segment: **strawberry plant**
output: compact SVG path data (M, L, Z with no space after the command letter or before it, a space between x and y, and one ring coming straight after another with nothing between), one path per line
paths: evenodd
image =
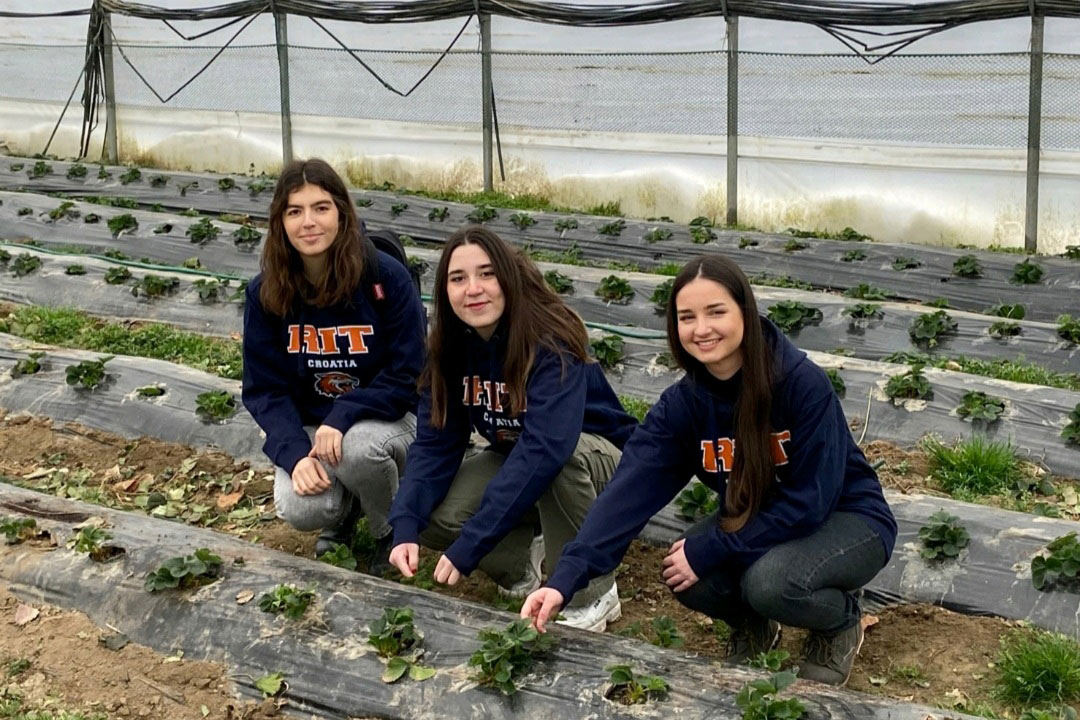
M684 638L682 634L678 629L675 620L664 614L653 619L652 624L655 635L654 644L660 647L668 648L675 647L681 647L684 643Z
M556 231L562 233L566 232L566 231L578 229L579 225L577 219L571 217L569 218L562 218L556 221L554 225Z
M624 305L629 303L635 294L633 289L628 281L615 275L610 275L603 278L595 292L597 296L609 303L619 304Z
M897 256L892 263L893 270L900 271L921 267L922 263L914 257L906 256Z
M831 383L835 393L842 399L846 394L846 385L840 375L838 370L834 368L826 368L825 372Z
M466 217L467 220L474 223L484 223L488 221L496 219L499 217L497 209L487 204L476 205Z
M644 234L643 238L647 244L652 244L671 240L673 233L670 229L654 227L649 231Z
M977 278L982 276L982 268L975 255L965 255L958 258L953 265L953 273L959 277L970 278Z
M810 307L798 301L782 301L768 308L768 317L785 333L797 331L806 325L815 325L821 322L824 317L819 309Z
M909 335L916 345L924 344L929 347L935 347L939 342L939 338L948 334L955 334L958 328L958 323L954 320L943 310L939 310L933 313L925 313L920 315L914 320L909 328Z
M170 234L173 228L173 223L161 223L155 227L152 232L155 234Z
M106 356L97 360L88 360L66 367L66 383L73 386L77 385L89 390L94 390L106 381L108 377L104 367L107 362L112 359L112 356Z
M0 249L0 266L6 266L11 259L10 253L5 250Z
M39 159L27 173L30 179L38 179L53 174L53 169L52 165Z
M1020 320L1024 319L1026 313L1023 304L1011 304L999 303L983 311L987 314L1012 320Z
M0 516L0 535L4 536L5 544L18 544L25 540L30 540L34 538L39 534L36 528L36 521L32 518L24 518Z
M1021 334L1021 328L1018 323L1010 321L1003 320L992 323L987 329L987 333L992 337L999 339L1004 339Z
M625 220L619 218L603 225L599 227L597 233L608 236L619 236L625 228L626 224Z
M330 551L324 553L317 558L320 561L333 566L350 570L356 570L357 566L357 561L348 545L339 543L333 543Z
M166 392L165 388L159 385L149 385L137 388L136 392L139 397L146 397L146 398L163 396Z
M894 399L932 399L933 395L932 388L929 381L922 373L922 365L917 363L911 367L908 372L890 377L885 388L885 392L888 397Z
M742 720L796 720L802 717L806 709L799 700L792 698L781 700L776 696L796 681L796 676L794 672L786 671L773 674L768 680L755 680L745 685L736 696L736 705L743 710Z
M987 424L991 424L999 420L1005 409L1003 400L980 391L969 391L964 394L961 404L957 409L957 413L960 417L976 421L981 421Z
M660 283L654 290L649 299L659 311L665 311L670 300L674 281L674 279L669 279Z
M203 392L197 396L197 401L196 413L205 420L214 422L226 420L235 414L237 408L235 398L225 390Z
M698 226L691 226L689 230L692 242L695 244L705 244L717 239L717 235L711 228L711 226L700 225Z
M108 227L114 237L118 237L123 232L136 230L138 226L137 218L128 213L109 218L107 222Z
M875 319L883 317L883 313L880 304L872 303L857 303L857 304L845 307L841 314L850 316L854 320L866 320Z
M262 234L256 229L250 225L245 224L234 230L231 235L235 246L242 250L249 251L255 248L261 242Z
M678 515L687 520L694 522L709 516L716 512L719 508L719 500L717 494L711 489L699 481L695 480L690 487L682 490L675 500Z
M207 584L221 576L223 568L223 560L205 548L199 548L191 555L170 558L156 570L148 573L144 585L145 591L154 592L166 589L192 588Z
M1032 263L1030 258L1025 258L1022 262L1015 265L1010 281L1015 284L1035 284L1039 282L1043 275L1043 270L1039 265Z
M392 683L400 679L407 673L414 681L422 681L435 675L435 669L418 664L424 653L420 646L422 642L422 634L415 629L413 622L413 611L409 608L398 608L390 607L384 609L383 616L368 625L368 643L376 650L380 657L387 659L387 665L382 677L383 682Z
M574 288L572 279L556 270L550 270L544 273L544 278L549 287L559 294L572 294Z
M89 224L97 224L100 220L100 216L96 213L88 213L83 216L84 223Z
M119 179L122 184L125 185L138 181L141 177L141 172L139 168L135 167L130 167L121 175Z
M41 359L46 354L43 352L30 352L28 357L17 361L12 371L12 377L17 378L22 376L35 374L40 371L42 366Z
M629 665L614 665L604 668L610 675L610 688L605 695L608 699L627 705L641 704L653 700L662 699L669 691L669 684L662 677L634 673Z
M962 549L970 543L970 536L967 530L961 525L958 517L951 515L944 510L939 510L931 515L927 524L920 528L918 535L922 545L920 552L921 557L928 561L942 561L956 558Z
M180 196L185 197L188 190L193 187L198 188L198 181L190 181L188 182L179 184Z
M1080 404L1079 402L1067 417L1068 422L1063 429L1061 436L1065 440L1066 444L1080 446Z
M516 681L530 670L535 660L552 649L556 641L550 633L540 634L533 628L529 619L522 618L511 623L503 630L481 630L478 635L483 645L469 658L468 665L478 667L477 673L473 678L480 686L496 688L510 697L518 691Z
M688 223L689 227L704 227L709 228L714 227L714 222L709 216L697 216Z
M1080 245L1067 245L1063 254L1063 257L1076 260L1080 259Z
M787 241L783 246L783 250L789 253L803 250L809 247L809 243L803 243L796 239L792 238Z
M13 172L17 172L21 171L25 167L25 163L13 163L9 165L9 171Z
M247 183L247 189L249 190L251 197L255 197L271 187L274 183L274 179L264 175L260 175L259 177L252 180Z
M217 184L219 188L222 192L227 192L236 188L236 184L234 179L230 177L223 177L218 180Z
M892 291L875 287L865 283L860 284L845 291L843 296L866 300L886 300L895 295Z
M129 256L118 250L114 249L110 249L101 254L105 257L116 260L128 260Z
M151 274L147 274L132 289L132 294L137 297L142 296L150 298L160 297L175 291L179 284L178 278L168 278Z
M1032 580L1034 587L1042 592L1056 585L1073 586L1080 571L1080 544L1077 540L1077 535L1075 531L1057 538L1046 546L1045 552L1034 557L1031 562Z
M162 175L156 175L150 177L149 182L150 186L155 188L164 187L168 183L169 177Z
M590 345L594 355L601 366L605 369L614 369L623 357L624 343L621 337L614 335L604 335L602 338L591 340Z
M203 217L188 227L186 233L191 243L202 244L215 239L220 233L219 228L212 223L209 218Z
M753 668L772 671L773 672L779 672L783 664L791 657L789 651L778 649L775 649L762 652L746 660L747 665Z
M1080 317L1074 319L1070 314L1062 314L1057 319L1057 334L1064 339L1074 344L1080 344Z
M531 214L523 212L519 212L511 215L509 219L510 222L521 231L525 231L530 226L537 224L537 222Z
M66 174L66 177L71 180L80 179L87 177L87 170L86 166L80 163L75 163L70 166Z
M34 213L33 209L29 207L20 207L17 211L17 216L21 217L30 215Z
M76 219L81 216L81 212L74 208L75 203L71 201L62 201L60 205L49 212L49 218L55 221L63 218L72 219Z
M428 263L421 258L414 256L407 256L407 264L410 270L414 271L421 276L427 273L429 269Z
M429 210L428 217L429 221L434 221L443 222L449 217L449 209L446 205Z
M198 294L200 302L210 303L217 302L221 297L228 282L227 280L223 282L212 278L205 278L194 281L193 284Z
M287 584L281 584L259 597L258 606L264 612L283 615L292 620L297 620L302 617L315 597L314 586L309 586L302 588Z
M10 267L15 277L22 277L31 274L41 267L42 261L36 256L27 253L23 253L15 257L10 263Z
M112 173L107 171L104 165L99 165L97 176L98 180L104 180L108 179L112 177Z
M866 252L860 249L855 249L845 252L840 258L842 262L849 262L862 261L867 258Z
M113 267L106 270L104 277L105 282L109 284L121 284L130 279L132 275L129 269L125 267Z
M948 309L950 306L948 299L939 297L931 300L925 301L923 304L929 307L933 307L943 309Z
M124 549L114 546L102 544L113 537L101 528L88 526L82 528L68 540L66 546L78 553L86 553L94 562L103 562L111 558L124 553Z
M755 247L759 245L758 241L750 238L744 237L740 237L738 244L739 249L745 249L749 247Z

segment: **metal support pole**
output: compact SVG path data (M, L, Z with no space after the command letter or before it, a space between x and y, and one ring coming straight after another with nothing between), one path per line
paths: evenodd
M111 30L111 15L107 12L103 12L103 68L106 111L105 146L105 161L111 164L119 163L118 152L118 139L113 58L113 48Z
M726 129L727 133L726 168L727 172L726 189L727 210L725 223L731 227L738 223L738 37L738 16L731 16L726 22L727 54L727 99L726 103L727 115Z
M482 52L482 108L483 118L482 122L483 166L484 192L489 192L493 191L493 150L492 146L493 128L492 92L491 36L490 15L483 14L479 16Z
M283 165L293 161L293 152L290 95L288 48L287 25L287 13L275 13L276 43L278 57L281 117L282 151Z
M1044 27L1044 15L1032 15L1030 61L1027 160L1026 187L1026 207L1024 233L1025 237L1024 245L1026 253L1036 253L1038 246L1038 225L1042 102Z

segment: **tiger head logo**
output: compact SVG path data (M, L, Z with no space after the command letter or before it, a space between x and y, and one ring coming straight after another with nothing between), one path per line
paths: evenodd
M354 389L359 386L359 381L356 377L340 372L316 373L315 389L318 393L326 397L335 398Z

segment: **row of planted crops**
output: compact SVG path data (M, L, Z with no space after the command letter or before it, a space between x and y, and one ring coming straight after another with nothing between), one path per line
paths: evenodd
M1070 246L1064 256L1019 258L1005 253L880 244L854 231L779 235L721 229L702 217L685 227L663 218L644 221L461 205L386 190L356 191L360 214L371 228L391 227L400 235L429 292L439 244L462 222L482 222L534 255L550 283L589 323L594 354L627 402L643 408L678 377L664 342L662 309L670 296L671 276L686 259L705 251L731 254L755 281L759 308L829 373L859 441L883 440L903 447L928 443L963 467L1004 448L1033 462L1011 471L1009 491L1028 515L948 499L889 493L902 530L893 561L867 590L879 602L932 602L963 611L1028 620L1036 625L1080 637L1076 608L1080 557L1072 517L1080 515L1074 478L1080 478L1080 246ZM237 458L260 460L258 429L239 404L238 347L244 284L256 271L272 180L0 157L0 264L5 274L0 299L22 305L1 322L0 357L11 380L0 384L0 407L77 421L126 435L148 434L196 446L217 445ZM681 690L673 675L655 672L669 657L638 667L573 636L612 668L607 677L588 670L591 687L558 684L550 708L573 700L594 709L605 694L634 702L664 698L695 717L723 707L722 717L799 717L786 674L750 682L737 675L717 693ZM200 366L162 342L111 344L79 335L58 306L80 308L100 317L155 322L211 341L222 356ZM425 680L436 667L450 685L464 680L461 658L440 669L406 608L385 598L386 614L369 629L373 645L392 627L401 652L384 655L386 677ZM484 635L468 656L503 661L490 684L508 691L530 652L545 643L518 626ZM650 523L643 538L664 544L716 505L706 488L697 483ZM823 691L799 691L807 717L870 717L883 710L867 699L858 712ZM186 578L194 567L220 573L212 543L202 543L206 554L176 558L144 571L151 580L173 567ZM268 591L259 605L297 609L314 592L296 586ZM373 702L392 705L401 698L396 691ZM695 678L704 671L694 663L679 670Z

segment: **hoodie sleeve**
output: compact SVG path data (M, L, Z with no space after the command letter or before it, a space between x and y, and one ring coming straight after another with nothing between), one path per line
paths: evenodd
M295 384L296 373L289 370L291 359L282 345L282 338L275 335L276 322L264 311L258 296L258 283L252 282L246 289L244 318L242 400L243 404L267 436L262 449L275 465L291 473L297 462L309 453L312 446L303 426L302 418L290 393L290 388Z
M681 384L667 389L628 441L614 475L592 506L576 538L565 546L547 586L556 589L563 595L564 605L592 579L612 571L617 567L632 540L639 534L650 518L674 498L694 473L695 451L692 446L693 431L690 413L679 394Z
M843 487L848 450L848 429L839 400L824 372L809 360L805 360L806 373L792 377L786 395L786 408L782 417L787 417L792 440L783 444L789 466L789 480L777 485L771 499L738 531L728 534L715 525L705 533L687 538L684 547L688 562L700 579L724 565L745 569L777 544L805 536L822 525L837 504Z
M461 573L469 574L476 568L480 560L516 525L527 510L535 505L571 457L577 445L584 419L587 384L585 364L569 357L564 371L559 353L541 351L527 382L525 411L519 415L523 426L522 432L501 468L488 484L478 510L465 524L459 537L445 553Z
M394 272L395 268L381 274L387 286L387 297L380 301L373 301L381 304L379 326L383 341L389 345L382 367L367 386L354 389L336 398L323 423L345 433L358 421L366 419L397 421L417 406L416 386L425 358L426 325L421 300L405 270Z
M432 512L445 498L462 462L472 428L467 413L459 404L452 401L448 403L446 425L440 430L431 425L431 390L425 390L421 395L418 411L416 439L410 447L407 455L405 471L392 504L388 520L393 529L393 545L418 542L420 532L427 527Z

